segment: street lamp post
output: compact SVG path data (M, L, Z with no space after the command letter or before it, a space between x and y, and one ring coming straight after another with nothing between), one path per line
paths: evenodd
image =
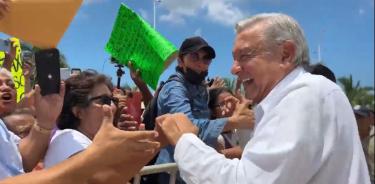
M162 1L160 0L153 0L153 27L156 31L156 3L160 3Z

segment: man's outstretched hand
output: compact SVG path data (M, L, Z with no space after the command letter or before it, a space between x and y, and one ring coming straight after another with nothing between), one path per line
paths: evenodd
M198 132L198 128L189 120L187 116L181 113L177 113L175 114L167 114L157 117L156 121L157 125L156 129L159 133L161 139L162 139L160 143L165 144L166 140L170 144L174 146L175 146L182 135L186 133L190 133L197 134Z

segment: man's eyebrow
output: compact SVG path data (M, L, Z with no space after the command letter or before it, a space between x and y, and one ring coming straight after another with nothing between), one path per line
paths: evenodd
M237 53L240 55L245 54L252 53L256 51L257 49L258 48L254 48L247 47L240 49Z

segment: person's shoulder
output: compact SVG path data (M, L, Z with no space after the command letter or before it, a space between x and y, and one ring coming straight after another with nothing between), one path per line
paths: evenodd
M317 75L313 75L309 73L305 73L299 77L295 82L294 85L299 86L301 86L306 89L306 93L307 92L311 95L315 94L321 96L325 96L333 92L339 91L343 90L335 83L328 79L323 76Z
M91 142L91 140L89 139L81 133L79 131L71 129L65 129L63 130L57 130L54 135L51 141L46 154L45 159L44 158L46 168L50 167L58 163L87 148Z
M168 80L164 82L163 86L160 92L162 94L168 93L172 92L172 93L177 90L178 91L187 89L186 88L186 84L182 79L177 76L175 77L173 76L168 79Z
M51 144L59 142L65 143L63 142L80 142L84 143L87 142L91 142L91 140L83 134L80 132L76 130L72 129L66 129L62 130L56 130L56 131L51 140Z

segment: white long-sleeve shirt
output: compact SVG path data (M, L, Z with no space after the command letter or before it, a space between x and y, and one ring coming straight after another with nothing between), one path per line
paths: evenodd
M359 137L355 118L350 104L346 96L338 86L322 76L318 76L307 73L301 68L297 68L280 81L277 85L255 109L257 121L253 137L246 145L241 159L228 159L203 143L194 134L184 134L179 140L176 146L174 157L180 170L181 177L189 184L273 184L369 184L370 182L366 163Z

